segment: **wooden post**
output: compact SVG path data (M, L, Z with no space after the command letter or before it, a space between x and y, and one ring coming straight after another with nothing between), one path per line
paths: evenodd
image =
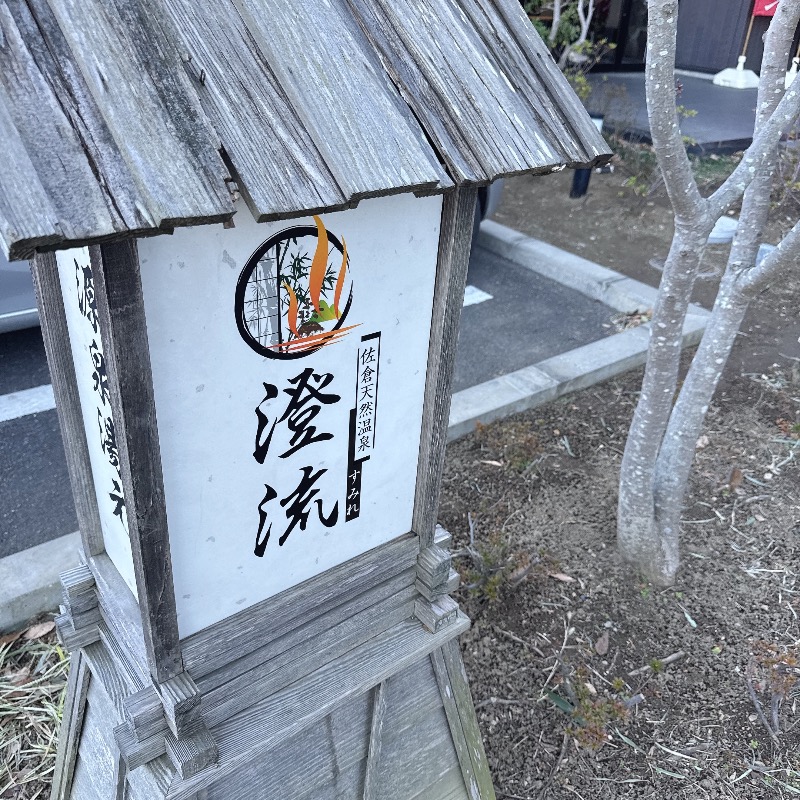
M465 289L477 199L477 189L473 187L461 187L444 194L439 253L434 293L435 301L432 319L425 394L424 426L420 446L419 469L412 529L419 535L422 550L433 545L443 466L459 325Z
M412 525L420 540L420 552L417 568L417 586L421 594L416 604L415 615L429 630L434 631L453 622L457 615L457 604L448 596L458 585L458 575L452 567L449 553L435 542L436 520L447 436L452 380L475 215L478 191L474 188L457 188L444 196L429 351L416 493Z
M92 263L99 321L109 377L110 394L126 502L126 511L148 663L153 678L162 684L183 672L177 623L167 522L146 326L135 241L128 241L92 248Z
M63 440L68 470L84 552L90 556L102 553L104 548L88 449L79 399L61 288L54 253L36 255L31 265L45 347Z

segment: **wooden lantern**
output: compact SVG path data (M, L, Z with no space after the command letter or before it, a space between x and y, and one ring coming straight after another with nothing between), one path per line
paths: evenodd
M494 798L457 639L469 623L449 595L459 583L448 554L449 535L435 526L453 365L478 186L501 176L591 164L606 156L606 147L515 0L331 0L325 3L224 0L207 8L187 0L7 0L1 7L0 123L11 157L0 173L0 239L12 258L32 257L42 323L81 529L85 563L63 575L64 601L57 632L74 654L52 797L85 800L357 798Z

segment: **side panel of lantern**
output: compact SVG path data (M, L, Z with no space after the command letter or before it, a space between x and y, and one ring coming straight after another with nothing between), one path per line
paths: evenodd
M257 225L242 204L233 231L218 226L180 230L173 235L141 240L139 250L157 413L180 632L182 638L411 530L442 198L402 195L364 201L354 210Z
M111 405L110 387L98 318L94 286L94 277L87 247L58 252L56 256L74 365L105 549L136 598L137 594L127 521L115 426Z

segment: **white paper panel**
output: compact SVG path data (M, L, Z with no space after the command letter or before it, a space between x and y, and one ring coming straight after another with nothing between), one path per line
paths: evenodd
M442 198L405 195L363 201L356 209L324 215L319 224L312 218L257 225L241 203L234 230L211 226L176 231L174 235L140 240L139 247L163 469L180 632L186 636L410 530L413 505ZM292 227L297 235L251 261L262 245ZM323 347L290 360L272 356L328 341ZM237 283L245 314L240 326L256 345L248 344L236 324ZM293 287L299 313L294 324L289 318L289 293L283 283ZM327 247L314 270L316 246L326 236ZM312 319L302 317L305 298L316 311ZM314 281L327 274L315 303ZM349 263L341 273L345 247ZM248 277L246 264L258 264Z
M103 346L98 324L92 271L87 247L57 252L57 261L75 370L104 542L107 553L132 591L137 596L130 542L128 534L114 423L110 403L110 388L108 384Z

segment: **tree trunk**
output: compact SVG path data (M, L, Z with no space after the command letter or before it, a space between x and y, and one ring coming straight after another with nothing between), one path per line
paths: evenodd
M677 386L683 324L702 254L711 228L707 220L692 225L677 226L665 265L657 303L653 315L645 376L623 455L618 507L618 546L623 557L635 565L650 580L660 585L668 585L673 581L678 564L678 553L670 541L663 541L656 526L654 469L671 410Z
M683 504L697 444L707 412L748 305L738 295L735 285L737 279L729 272L720 288L714 311L671 415L656 465L654 481L654 524L659 540L666 551L674 555L672 572L664 582L667 586L674 581L678 566L679 538Z
M754 142L728 180L707 200L700 196L680 134L674 96L674 63L678 0L648 0L649 21L646 78L647 99L653 144L676 217L675 235L665 267L653 320L642 391L635 411L621 467L618 515L618 542L621 553L649 579L660 585L673 584L679 563L679 537L682 508L696 445L706 414L750 300L757 288L778 274L800 254L800 222L761 267L753 268L769 208L771 181L778 138L798 114L800 91L791 88L783 99L783 76L791 42L800 17L800 0L785 0L777 9L765 45ZM715 220L744 192L742 210L729 261L706 331L675 404L682 328L702 253Z

